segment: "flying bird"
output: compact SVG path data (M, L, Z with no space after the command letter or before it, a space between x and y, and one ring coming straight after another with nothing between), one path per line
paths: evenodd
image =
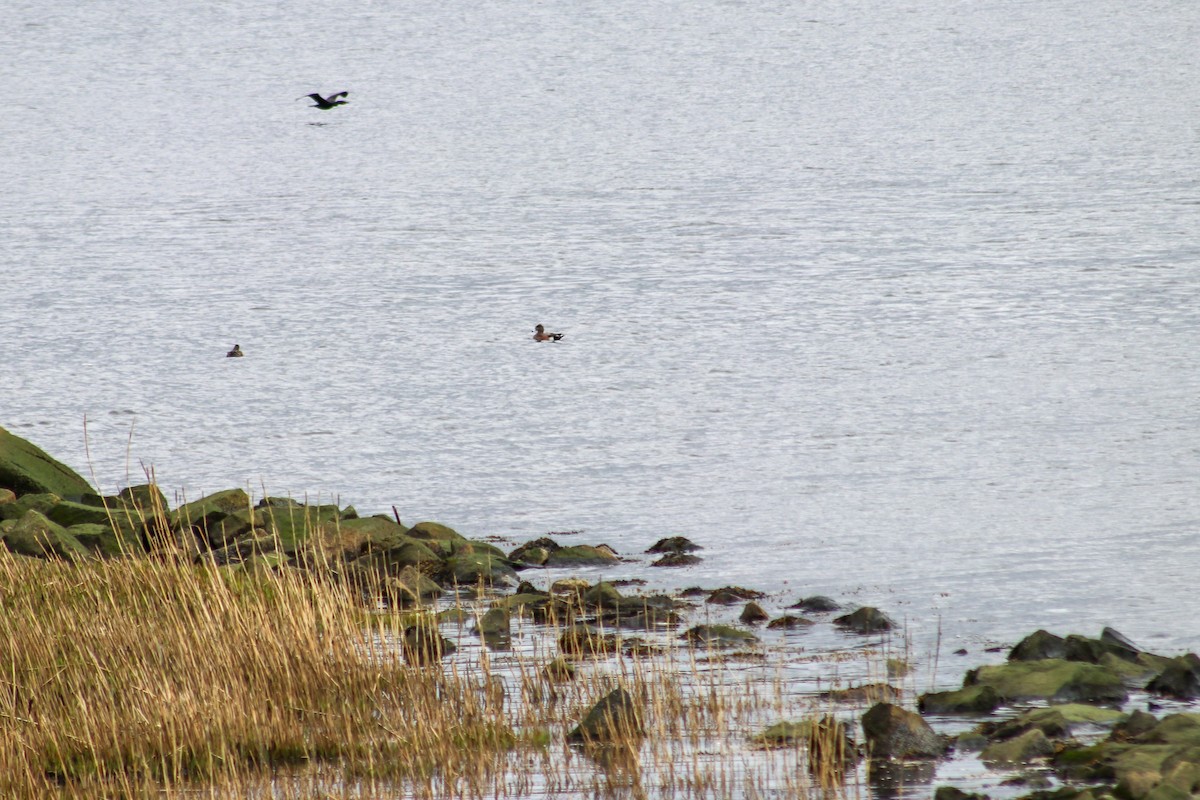
M348 91L343 91L331 95L327 98L323 97L318 93L312 93L305 96L312 99L314 103L313 107L326 110L342 105L348 104L348 100L339 99L348 96ZM302 97L296 99L305 99Z

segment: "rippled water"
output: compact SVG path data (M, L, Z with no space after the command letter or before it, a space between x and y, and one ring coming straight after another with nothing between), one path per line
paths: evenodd
M189 495L236 485L277 494L339 496L366 514L398 507L405 520L438 519L471 536L527 537L569 529L635 554L664 534L685 534L706 546L704 565L680 573L624 568L665 585L743 583L774 591L780 601L819 591L907 616L920 641L1006 642L1039 626L1094 635L1108 623L1152 649L1200 648L1194 588L1198 550L1200 275L1200 8L1190 2L632 2L300 3L15 3L0 36L11 85L0 127L0 422L114 490L153 466L161 483ZM351 104L323 113L295 97L345 89ZM531 342L535 322L567 333L558 345ZM236 341L248 357L222 357Z

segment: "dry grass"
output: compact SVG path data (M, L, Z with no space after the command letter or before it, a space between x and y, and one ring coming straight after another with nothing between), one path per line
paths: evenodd
M514 618L512 649L491 651L469 632L487 602L470 602L454 655L424 667L406 665L402 643L407 629L431 630L429 612L392 613L375 608L372 592L343 584L315 570L222 568L168 555L70 564L11 556L0 549L0 797L282 796L287 797L498 797L565 796L677 797L858 796L861 776L847 758L836 712L764 652L727 655L677 646L676 632L642 633L654 655L636 658L605 647L574 656L576 679L567 679L558 647L561 632L555 625ZM647 733L597 749L567 745L565 735L599 697L620 685L637 701ZM767 750L750 746L752 737L773 721L799 717L812 719L814 736L796 746ZM852 659L871 662L857 677L876 675L888 652L859 649ZM824 665L836 673L850 656L831 653ZM580 608L557 622L566 626L587 615Z

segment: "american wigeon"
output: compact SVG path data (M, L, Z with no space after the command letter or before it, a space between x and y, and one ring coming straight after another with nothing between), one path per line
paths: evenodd
M541 324L536 324L535 331L533 338L537 341L558 341L562 339L565 334L559 333L549 333L544 330L544 326Z

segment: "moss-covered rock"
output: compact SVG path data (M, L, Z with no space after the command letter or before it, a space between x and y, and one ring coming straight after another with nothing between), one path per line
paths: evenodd
M993 687L976 685L957 690L923 694L918 699L918 708L922 713L935 714L984 714L992 712L1001 704L1000 696Z
M626 744L638 741L644 736L644 730L641 715L631 695L624 688L618 688L606 695L591 708L580 722L568 735L569 741L587 743Z
M415 524L408 531L409 536L418 540L446 542L466 540L465 538L450 527L432 521L423 521Z
M889 631L894 628L895 624L888 615L876 608L867 606L860 608L849 614L834 618L833 623L837 626L861 634L866 634Z
M487 646L493 649L506 649L510 646L511 634L511 618L509 612L502 608L491 608L477 620L473 629L476 634L481 637Z
M0 487L12 490L18 496L33 493L52 493L67 499L77 500L85 494L93 493L94 489L84 478L65 465L50 456L34 444L0 427Z
M144 515L149 515L157 513L165 514L168 509L167 499L157 484L142 484L125 487L117 495L117 500L127 507Z
M44 512L48 518L66 527L88 523L104 525L110 525L110 517L115 512L103 508L70 501L62 501L49 508Z
M567 547L563 547L555 551L548 556L545 566L552 568L573 568L595 566L604 566L618 563L619 559L609 551L602 548L586 545L578 545Z
M971 686L991 686L1005 703L1020 700L1045 700L1051 702L1123 702L1127 695L1119 676L1098 665L1054 659L1045 659L1034 661L1016 661L998 665L984 666L968 672L964 682L964 688Z
M16 494L11 489L5 488L0 488L0 505L3 505L15 502L16 498Z
M741 646L758 642L758 637L752 633L727 625L716 624L714 625L700 625L690 628L681 637L688 643L695 646L716 647L720 648Z
M20 519L28 510L35 510L46 516L57 505L62 502L62 498L52 493L40 493L38 494L27 494L20 497L11 503L0 505L0 519Z
M1190 700L1200 697L1200 659L1194 654L1188 654L1169 661L1160 674L1154 677L1145 687L1149 692L1181 700Z
M1016 737L988 745L981 753L980 758L986 763L994 765L1010 765L1026 763L1036 758L1043 758L1053 753L1054 747L1045 734L1036 727Z
M311 542L323 542L338 535L342 521L342 511L335 505L328 504L312 506L303 505L287 506L270 506L258 509L263 526L269 533L278 536L282 549L286 552L293 552L300 546Z
M117 545L117 540L111 527L107 525L91 523L83 523L67 527L67 531L81 544L89 550L92 554L105 557L115 557L125 554Z
M88 558L92 553L64 527L55 523L36 510L30 509L21 518L5 528L3 535L3 543L10 551L23 555L44 558L55 558L75 561Z
M550 555L562 547L550 537L540 537L517 547L508 554L509 561L517 567L537 567L544 566Z
M504 558L484 553L471 553L447 557L437 573L437 579L446 588L472 587L482 583L486 586L515 587L520 583L515 571Z

